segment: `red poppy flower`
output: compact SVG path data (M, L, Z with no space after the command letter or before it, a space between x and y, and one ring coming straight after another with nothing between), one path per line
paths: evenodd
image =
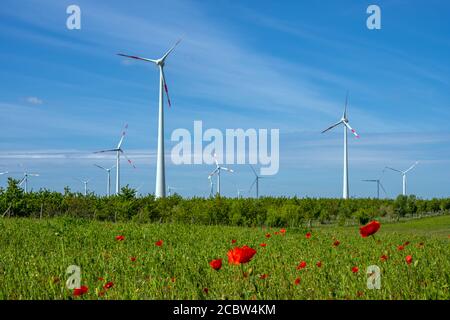
M261 247L265 247L268 245L265 243L261 243L260 245Z
M119 235L114 238L118 241L122 241L126 238L122 235Z
M98 277L98 281L104 281L104 278L102 277Z
M110 281L111 282L107 282L103 287L105 289L109 289L113 287L114 285L114 283Z
M408 265L411 264L413 259L411 255L407 255L409 256L406 256L405 261L406 259L406 262Z
M215 259L209 262L209 263L211 267L215 270L220 270L222 266L222 259Z
M337 241L334 241L333 246L336 247L340 245L340 241L339 240L335 240Z
M86 286L82 286L79 288L75 288L73 292L73 295L76 296L80 296L88 292L88 287Z
M136 257L130 257L130 259L133 263L134 262L136 261Z
M279 235L279 232L277 231L274 232L275 235Z
M231 242L233 244L234 244L238 241L236 239L232 239Z
M270 238L271 236L270 232L269 234L268 232L265 236L266 238Z
M296 285L300 284L301 279L300 278L296 278L294 282L295 286Z
M284 235L286 232L286 228L285 230L284 228L280 230L280 233Z
M351 268L353 269L351 269L353 273L357 273L359 270L359 268L355 266L353 267Z
M301 261L299 265L297 266L297 270L304 269L307 265L305 261Z
M364 226L360 227L360 233L363 238L367 237L374 234L379 230L381 225L380 224L378 221L371 221L371 222Z
M403 246L407 247L406 246L410 244L409 240L408 242L407 240L403 245Z
M399 251L404 250L404 246L403 245L399 245L397 248Z
M203 288L203 292L206 294L208 294L209 290L208 288Z
M262 274L262 276L261 274L259 278L261 279L265 279L269 276L266 274Z
M163 244L163 240L158 240L160 241L155 242L155 245L159 247L161 247Z
M307 233L306 233L305 237L308 239L312 238L311 237L311 233L309 232Z
M316 264L316 266L320 268L322 266L322 262L320 261L319 260Z
M231 265L232 264L238 265L242 263L248 263L253 257L256 253L256 250L245 245L241 247L236 247L228 251L227 255L228 257L228 261Z
M386 255L382 255L380 258L381 261L386 261L388 258L388 256Z

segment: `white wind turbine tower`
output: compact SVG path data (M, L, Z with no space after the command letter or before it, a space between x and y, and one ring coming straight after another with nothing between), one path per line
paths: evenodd
M76 180L84 184L84 196L87 196L88 188L88 184L90 180L91 179L86 180L82 180L77 178L73 178Z
M116 166L115 164L116 170L116 194L117 196L120 192L120 156L123 155L126 159L129 164L134 168L136 168L132 161L129 159L121 147L124 140L125 134L126 136L126 131L128 128L128 124L125 126L118 144L116 148L114 149L105 150L99 151L94 153L116 152Z
M404 171L399 170L389 167L385 167L385 169L389 169L397 172L401 174L402 175L403 189L403 193L402 193L405 197L407 194L407 181L406 174L414 168L419 162L417 160L411 167Z
M349 199L349 194L348 171L348 150L347 131L348 128L358 139L360 137L353 128L349 124L347 113L348 96L348 92L347 92L344 111L341 120L335 124L321 132L324 133L339 125L343 124L344 136L344 155L343 178L343 199Z
M20 187L23 183L24 185L24 189L25 193L28 193L28 177L34 176L36 177L40 175L37 173L29 173L25 171L23 174L24 174L23 178L22 179L19 183L19 185Z
M107 196L109 197L111 194L111 170L115 168L116 167L115 165L110 168L106 168L96 164L93 165L107 172Z
M164 147L164 107L163 109L164 100L163 96L165 91L168 102L169 108L171 104L168 92L167 84L165 79L164 70L165 61L168 56L174 49L179 43L182 40L180 39L159 59L152 59L144 58L136 56L132 56L123 54L117 54L121 56L154 63L155 65L159 67L160 76L159 87L159 104L158 127L158 134L157 157L156 180L156 184L155 197L165 197L166 188L165 183L165 170Z
M382 184L380 179L366 179L361 181L375 183L377 184L377 199L381 198L380 197L380 187L381 187L383 191L387 196L387 193L385 189Z
M215 152L213 156L216 165L216 169L212 172L209 174L208 179L212 178L215 175L217 175L217 193L220 197L221 175L221 171L223 170L231 173L235 172L233 170L225 167L220 166L217 159Z

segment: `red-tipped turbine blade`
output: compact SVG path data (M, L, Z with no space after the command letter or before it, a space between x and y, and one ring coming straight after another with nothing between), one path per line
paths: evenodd
M154 60L146 58L135 56L122 54L120 53L116 54L123 57L124 57L140 60L148 62L154 62Z
M166 94L167 100L168 100L168 104L169 108L171 107L171 103L169 94L167 85L164 72L162 68L163 83Z

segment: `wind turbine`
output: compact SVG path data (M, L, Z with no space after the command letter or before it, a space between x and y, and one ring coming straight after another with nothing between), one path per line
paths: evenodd
M116 166L116 194L117 196L120 192L120 156L123 155L131 166L134 168L136 168L134 164L132 162L127 156L121 147L124 140L126 133L127 128L128 130L128 124L126 124L122 132L122 134L118 144L116 148L114 149L104 150L95 152L93 153L97 153L116 152L116 163L115 168Z
M361 181L368 182L373 182L377 183L377 199L381 198L380 197L380 187L382 188L383 192L387 195L386 191L381 182L380 179L365 179L367 180L363 180Z
M75 178L75 180L76 180L84 184L84 196L87 196L88 187L88 183L90 180L91 179L85 180L83 180Z
M250 187L249 192L250 193L254 185L256 185L256 198L259 198L259 179L266 178L268 177L260 176L258 175L252 165L250 165L251 168L255 176L255 179Z
M385 169L389 169L397 172L401 174L402 175L403 185L403 195L406 196L407 189L406 191L407 183L406 174L414 168L419 162L417 160L411 167L404 171L399 170L389 167L385 167Z
M115 165L108 169L96 164L93 165L101 169L106 171L107 173L107 196L109 197L111 193L111 170L116 167Z
M242 198L242 192L246 191L243 189L236 188L238 189L236 189L237 191L237 198Z
M167 188L169 198L172 194L173 189L174 190L178 190L181 188L177 188L169 186Z
M208 179L210 184L210 190L209 197L213 197L214 187L214 183L212 179L212 176L210 175L208 175Z
M344 134L344 155L343 178L343 199L349 199L349 194L348 171L348 152L347 131L348 128L358 139L360 137L353 128L349 124L347 113L348 96L348 92L347 92L344 111L341 120L335 124L321 132L324 133L339 125L343 124Z
M164 110L163 106L164 100L163 96L164 94L163 90L165 91L169 108L171 105L167 84L165 79L164 70L165 60L174 49L179 43L182 40L180 39L159 59L151 59L135 56L127 55L119 53L118 55L121 56L153 63L158 66L160 75L159 88L159 104L158 127L158 134L157 157L156 180L156 184L155 197L165 197L165 170L164 147Z
M35 176L39 176L39 174L37 173L29 173L25 171L23 174L24 174L24 176L20 182L19 181L19 185L20 187L23 183L24 185L24 189L25 193L28 193L28 177Z
M215 175L217 175L217 193L220 197L220 186L221 186L220 182L221 176L221 171L223 170L231 173L235 172L233 170L225 167L220 166L217 159L215 152L213 156L216 165L216 169L212 172L209 174L208 178L212 177Z

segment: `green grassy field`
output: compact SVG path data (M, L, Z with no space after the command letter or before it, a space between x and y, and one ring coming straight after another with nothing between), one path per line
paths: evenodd
M450 267L450 215L383 225L375 237L361 238L357 227L326 227L313 229L311 239L305 237L306 230L288 229L284 235L275 233L279 229L271 229L170 224L108 223L66 218L37 220L29 219L0 219L0 299L449 299ZM66 270L69 265L78 265L81 269L81 284L89 288L86 294L75 298L72 291L66 288ZM227 264L227 251L233 247L247 245L258 251L249 263L238 266ZM381 270L381 289L368 289L366 267L377 264ZM215 258L223 258L223 267L218 271L213 270L208 263ZM306 261L306 267L298 271L297 267L301 261ZM110 280L114 285L108 289L102 288ZM120 242L114 238L121 234L126 238ZM161 247L154 245L157 240L164 240ZM413 261L408 265L405 259L409 254ZM383 254L388 257L386 261L379 259ZM337 247L332 244L337 240L341 243ZM398 245L404 245L404 250L398 250ZM352 272L352 267L358 267L358 272Z

